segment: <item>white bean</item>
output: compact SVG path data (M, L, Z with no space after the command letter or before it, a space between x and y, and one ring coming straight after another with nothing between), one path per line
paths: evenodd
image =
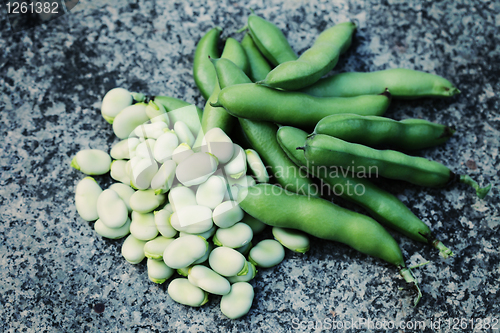
M302 253L307 252L310 248L310 242L308 236L304 233L297 230L286 228L272 227L272 233L275 239L279 242L285 247L295 252Z
M208 207L212 209L219 205L223 201L226 190L226 184L222 178L216 175L212 175L203 183L199 186L196 192L196 200L197 204Z
M190 283L187 278L177 278L170 282L167 290L170 297L176 302L181 304L190 306L194 307L198 307L204 305L208 300L208 293Z
M161 235L168 238L172 238L176 236L178 231L174 229L171 225L169 220L171 215L174 213L170 210L164 207L162 210L156 211L154 213L154 217L156 226L158 230Z
M111 189L106 189L99 195L97 203L97 210L99 218L107 227L112 228L119 228L123 226L126 222L128 218L128 209L125 203L115 191Z
M158 139L164 133L169 130L168 128L168 124L162 121L158 121L153 123L148 123L140 125L134 129L134 135L135 135L140 138Z
M176 134L172 132L165 132L158 138L155 144L153 151L154 158L160 163L163 163L168 160L171 160L174 150L179 147L179 142L178 138Z
M195 261L194 261L192 265L196 265L205 263L208 259L210 254L214 247L213 243L207 242L208 243L207 250L204 256L200 258ZM200 235L199 237L201 237Z
M135 190L133 189L128 185L120 183L114 183L116 184L112 184L109 188L115 191L124 202L126 205L128 210L128 214L132 212L132 208L130 206L130 198L135 192Z
M178 165L187 158L191 156L194 152L190 147L190 146L185 143L181 143L180 145L173 150L171 157Z
M220 306L222 313L231 319L236 319L241 317L248 313L252 305L253 300L254 296L254 292L253 288L249 283L245 282L237 282L232 285L230 293L226 295L222 296Z
M166 197L164 194L155 194L155 190L149 189L147 190L140 190L135 192L130 198L130 207L135 211L141 213L148 213L159 207L165 201Z
M195 193L192 189L183 186L179 186L171 189L168 195L168 200L171 205L172 210L174 212L186 206L193 206L197 204Z
M259 267L268 268L272 267L280 263L284 259L285 253L283 246L276 240L267 239L261 241L257 244L251 249L248 257L250 262Z
M203 233L211 229L213 225L212 215L212 211L210 208L203 206L195 205L193 206L186 206L181 208L177 210L171 215L170 220L171 226L175 229L179 231L184 231L192 234L196 234Z
M98 219L97 204L98 198L103 191L96 181L91 177L84 177L77 185L75 191L75 203L77 211L81 218L87 221L94 221Z
M251 149L246 149L248 150L245 150L247 162L254 175L255 175L258 181L261 182L265 183L269 182L269 175L266 168L259 155L255 150Z
M144 214L133 211L131 217L132 215L132 220L131 224L130 229L131 234L136 238L140 240L146 241L154 239L158 234L158 230L156 226L153 213L148 213Z
M125 108L116 116L113 122L113 130L115 134L118 138L123 139L127 138L134 130L138 126L150 120L145 111L146 107L146 103L138 103L133 105L132 105Z
M129 175L131 180L131 185L137 189L142 190L148 189L150 187L151 181L158 171L158 164L154 159L135 157L129 161L131 161L131 174Z
M231 286L227 279L223 277L211 269L207 267L200 265L195 265L189 270L188 277L189 282L198 287L210 293L218 295L225 295L230 292Z
M155 194L160 194L165 193L169 191L175 179L175 172L177 165L173 160L166 160L162 165L151 181L151 188L154 190Z
M209 152L218 158L220 164L224 164L230 161L235 151L234 149L232 140L228 137L222 129L216 127L209 130L205 135L201 143L202 147L202 152Z
M97 234L101 235L103 237L111 239L117 239L122 238L130 234L130 228L131 220L129 219L128 218L126 222L122 227L118 228L110 228L105 225L104 224L99 218L95 223L94 226L94 230L95 230Z
M144 250L144 246L146 242L138 239L133 236L134 235L129 235L125 240L122 245L121 252L122 256L131 264L137 264L141 262L145 257Z
M147 264L148 278L153 282L159 284L163 283L173 275L174 270L167 266L162 260L158 260L149 258L147 260Z
M212 269L219 274L223 276L232 276L239 275L237 276L245 275L248 269L245 258L242 254L235 250L231 248L225 247L217 247L210 252L209 260L209 264Z
M213 238L214 244L218 246L224 246L232 248L238 248L250 243L253 237L253 233L251 228L245 223L239 222L230 227L226 228L221 228L217 230Z
M229 162L224 166L224 172L232 178L237 179L241 177L246 174L247 168L246 157L245 152L238 144L233 144L234 151L233 156Z
M71 166L76 169L88 175L101 175L107 173L110 169L111 161L111 157L105 152L101 150L95 149L86 149L78 152L72 160L71 162Z
M152 123L159 122L163 122L167 124L167 126L170 126L170 120L164 106L158 103L153 102L155 101L150 101L145 111Z
M131 94L128 90L121 88L114 88L107 92L103 99L101 107L101 113L103 117L108 123L112 124L115 117L125 108L133 104L133 99Z
M147 242L144 247L145 256L149 258L156 259L163 259L163 254L166 247L175 239L171 238L168 238L163 236L159 236L155 238L154 239Z
M174 131L178 137L181 143L185 143L191 147L192 147L195 141L194 135L193 134L185 123L181 121L177 121L174 125Z
M251 262L247 261L248 270L247 274L240 276L235 276L227 277L228 281L233 284L237 282L247 282L251 280L256 276L257 270L255 266Z
M110 154L112 158L117 160L124 159L129 159L131 158L131 154L133 151L134 153L137 146L140 142L138 138L132 137L125 139L118 142L113 146L110 152Z
M216 207L213 212L213 222L221 228L227 228L232 226L243 219L244 213L236 201L225 201Z
M201 237L196 236L187 236L178 238L171 242L166 248L163 254L163 259L166 265L174 269L186 267L192 264L197 260L203 257L208 250L208 242Z
M183 237L189 235L194 235L202 237L207 240L214 235L218 227L214 225L209 230L202 233L195 233L197 234L188 233L184 231L179 232L179 237Z
M208 153L195 153L181 162L176 169L176 177L183 185L188 186L198 185L203 183L217 170L218 162L216 157Z
M154 159L153 153L156 141L155 139L146 139L138 145L135 151L136 155L142 158Z
M126 171L126 165L128 162L124 160L114 160L111 164L110 170L110 174L111 178L124 184L130 184L130 178L127 172Z

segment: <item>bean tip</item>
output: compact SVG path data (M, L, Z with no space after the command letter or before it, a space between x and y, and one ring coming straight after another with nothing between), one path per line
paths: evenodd
M296 150L305 150L305 146L300 146L302 147L296 147Z

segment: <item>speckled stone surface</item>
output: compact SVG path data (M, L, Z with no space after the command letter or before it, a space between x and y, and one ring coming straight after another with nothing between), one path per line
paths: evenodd
M256 296L250 314L239 320L229 320L219 311L219 297L213 295L203 308L191 308L174 303L166 293L166 285L157 286L148 280L145 264L130 265L120 256L121 241L104 240L95 233L92 225L79 218L74 205L74 187L83 175L69 167L70 159L82 148L108 149L117 140L100 114L100 101L107 90L119 86L135 91L174 96L203 107L204 102L192 79L192 61L197 40L214 25L222 26L225 38L244 25L250 8L283 29L294 50L302 54L325 27L353 18L360 24L352 47L342 58L334 71L370 71L400 66L435 73L450 79L463 93L447 100L395 101L386 115L398 119L417 117L458 127L456 135L444 146L423 151L419 155L442 162L458 173L469 173L481 183L499 183L500 114L500 3L496 1L363 1L359 0L319 1L136 1L80 1L69 14L27 31L8 32L5 13L1 12L0 67L0 207L0 332L306 332L333 331L328 325L322 327L316 323L372 321L376 323L418 320L427 325L418 332L449 331L448 324L463 319L467 321L488 318L496 320L500 329L499 192L497 187L482 201L464 184L442 190L421 188L400 182L378 182L405 202L457 255L443 261L434 250L392 232L411 266L428 260L432 263L414 270L425 295L416 309L412 305L412 292L397 289L406 285L393 266L335 243L313 239L312 249L304 255L287 252L285 261L273 269L261 269L253 282ZM104 188L110 183L108 176L96 177ZM106 306L100 315L93 308L99 302ZM440 330L428 328L430 323L441 320ZM347 331L366 331L364 325ZM401 332L413 330L392 329Z

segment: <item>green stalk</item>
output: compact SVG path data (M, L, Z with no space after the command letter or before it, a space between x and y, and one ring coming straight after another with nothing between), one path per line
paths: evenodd
M422 294L420 288L419 288L417 279L414 277L410 269L411 268L401 267L400 266L399 271L399 272L406 282L410 283L416 290L417 292L417 297L414 302L414 306L416 306L421 298Z

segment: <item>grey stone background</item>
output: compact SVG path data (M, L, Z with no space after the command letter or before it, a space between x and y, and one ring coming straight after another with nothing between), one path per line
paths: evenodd
M410 293L394 267L381 261L358 253L341 244L313 239L312 249L304 255L287 252L285 262L274 268L260 270L253 283L256 295L250 314L239 320L228 320L219 310L219 297L213 296L203 308L190 308L174 303L166 294L166 287L153 284L147 277L145 263L130 266L120 255L121 241L104 240L93 231L92 224L79 219L74 206L74 186L84 176L68 166L73 155L82 148L108 149L116 140L109 125L100 117L100 100L109 89L118 86L145 93L171 95L203 107L204 102L192 79L192 63L196 43L214 24L224 28L223 37L243 35L233 33L245 24L250 8L281 28L298 54L307 49L322 30L345 20L356 19L360 25L351 48L341 59L334 71L369 71L397 67L428 71L449 78L463 93L448 100L395 101L386 115L395 119L417 117L456 126L458 131L446 145L417 153L443 163L458 173L468 173L481 183L499 183L500 2L496 1L365 1L359 0L315 1L122 1L80 1L69 13L31 30L11 33L3 7L0 11L0 133L0 207L0 332L310 332L329 331L328 326L311 328L309 322L370 320L374 322L419 320L428 326L418 332L445 331L459 319L475 320L488 318L500 321L499 191L496 187L486 199L480 201L466 185L456 185L446 189L428 189L399 182L379 181L380 185L399 196L457 255L443 261L434 250L392 232L411 266L428 260L432 263L414 270L425 296L414 309ZM99 315L92 309L96 303L105 303L105 311ZM429 322L442 320L440 331L428 328ZM108 176L96 177L103 186L110 183ZM402 333L412 329L393 329Z

